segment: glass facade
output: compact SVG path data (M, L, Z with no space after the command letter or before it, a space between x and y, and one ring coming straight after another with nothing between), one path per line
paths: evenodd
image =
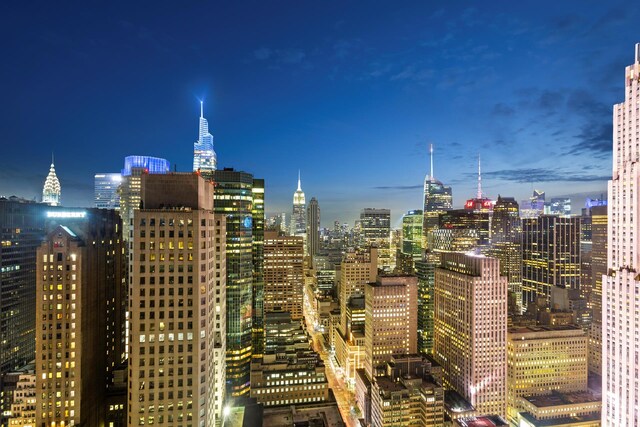
M427 176L424 185L424 200L423 213L424 217L423 224L423 247L427 248L427 236L428 232L438 227L439 215L447 211L452 209L452 191L451 187L445 185L441 182Z
M201 101L201 115L199 121L199 135L198 140L194 144L194 152L193 171L201 171L205 172L210 171L215 171L217 167L217 159L216 154L213 148L213 135L209 133L208 122L203 116L203 104Z
M415 260L421 259L422 248L423 226L423 210L412 210L403 216L402 233L402 253L409 255Z
M120 210L120 199L119 188L122 181L122 175L119 173L102 173L94 175L94 203L96 208Z
M158 174L168 173L170 169L170 164L168 160L161 158L146 156L132 155L125 158L124 167L121 172L121 176L131 176L134 168L145 169L147 173Z
M264 274L264 232L265 214L264 210L265 194L265 186L264 179L254 179L252 192L253 196L252 218L253 230L253 321L252 329L253 339L253 357L262 357L263 349L263 336L264 332L263 319Z

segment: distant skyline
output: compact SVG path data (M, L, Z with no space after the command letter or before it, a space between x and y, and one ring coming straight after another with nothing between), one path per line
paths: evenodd
M624 67L633 62L633 45L640 40L637 27L640 11L622 1L538 2L527 4L499 1L488 4L461 1L454 4L305 2L265 3L111 3L83 8L71 3L0 4L0 43L4 66L0 70L4 91L0 111L0 195L40 199L53 152L64 206L92 206L94 174L119 171L127 155L147 155L166 158L181 171L192 170L193 142L197 139L201 98L220 167L232 167L265 179L267 213L290 212L299 169L306 198L317 197L324 227L336 220L352 224L364 207L391 208L394 228L407 210L421 209L423 181L429 170L428 145L434 144L435 177L453 188L454 208L475 195L478 153L482 156L483 190L488 197L513 196L519 202L539 188L550 197L571 196L575 213L586 198L606 194L606 180L611 177L612 105L624 101Z

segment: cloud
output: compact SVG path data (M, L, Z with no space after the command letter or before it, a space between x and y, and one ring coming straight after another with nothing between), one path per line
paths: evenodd
M503 103L498 103L496 104L495 104L492 110L492 114L496 116L511 116L515 113L515 109Z
M556 169L538 168L522 168L520 169L509 169L487 172L483 172L483 175L489 178L520 183L545 182L583 182L604 181L609 180L611 176L565 172ZM475 174L467 174L470 176L475 176Z
M421 68L411 65L405 67L402 71L392 76L391 76L390 80L409 80L417 82L422 82L430 79L434 76L435 72L432 68Z
M424 187L421 185L411 185L409 186L379 186L373 187L374 189L379 190L410 190L421 189Z
M612 152L612 141L613 125L610 123L601 124L597 123L586 123L581 129L580 133L574 136L578 141L569 148L566 154L583 154L588 153L600 158L606 158Z
M261 49L254 50L253 55L256 60L266 60L270 58L272 54L272 53L271 49L267 48L259 48Z
M306 64L307 54L303 49L293 48L277 49L273 49L265 47L258 48L252 52L252 59L256 61L269 63L274 69L284 65L300 65Z

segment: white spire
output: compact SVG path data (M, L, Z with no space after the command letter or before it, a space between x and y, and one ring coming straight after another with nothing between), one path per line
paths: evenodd
M61 188L60 183L56 175L54 164L53 152L52 155L52 161L49 173L46 178L43 189L43 196L42 201L51 205L56 206L60 204Z
M297 191L302 191L301 186L300 169L298 172L298 184Z
M482 187L481 168L481 161L480 154L478 154L478 183L477 198L480 199L482 198Z
M203 118L203 100L200 101L201 105L201 116L199 117Z
M433 156L433 144L430 144L430 180L433 181L435 180L434 174L433 169L434 171Z

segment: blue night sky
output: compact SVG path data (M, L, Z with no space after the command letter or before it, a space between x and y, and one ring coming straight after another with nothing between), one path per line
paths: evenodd
M133 2L88 5L80 2L4 2L0 7L0 30L2 98L0 105L0 194L39 199L53 150L65 206L92 205L94 173L119 171L127 154L153 155L166 158L181 171L191 170L193 143L197 137L199 98L205 99L205 113L214 137L219 166L246 170L266 179L268 212L290 211L299 167L307 199L318 197L324 226L336 220L352 222L363 207L391 207L395 226L405 210L421 208L422 184L428 169L428 143L435 144L435 177L452 186L456 207L475 194L477 154L481 153L485 195L527 198L534 187L545 190L548 196L574 195L576 206L586 197L604 194L611 171L611 105L624 99L624 66L633 62L634 44L640 40L640 8L628 2L579 1L493 2L264 2Z

